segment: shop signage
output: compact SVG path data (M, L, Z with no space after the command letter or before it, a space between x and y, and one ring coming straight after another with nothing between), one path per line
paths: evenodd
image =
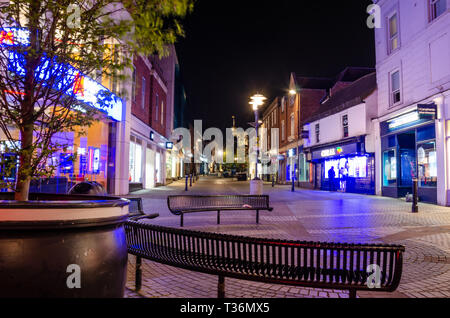
M116 121L122 121L122 117L123 101L105 87L87 76L81 73L75 68L68 64L59 63L44 56L40 64L36 70L36 77L45 82L50 76L60 78L55 84L53 88L60 91L64 90L65 95L74 97L79 101L104 113L110 118ZM0 30L0 46L29 45L29 33L26 29L18 28L4 28ZM9 70L21 76L25 76L24 61L23 55L12 51L9 54Z
M388 126L390 130L392 130L405 125L416 122L416 121L420 120L419 112L415 111L414 111L395 118L388 122Z
M434 119L437 118L437 105L434 103L430 104L418 104L417 108L417 112L418 112L420 117L423 118L428 118L430 117Z
M328 157L335 156L336 154L335 148L330 148L332 149L326 149L321 152L321 157Z
M358 153L358 144L356 143L351 143L353 144L349 144L336 147L323 149L314 151L312 151L312 160L317 160L325 158L335 157L349 154L353 154Z
M423 123L437 118L437 105L434 103L430 104L418 104L416 110L407 113L394 118L386 122L382 123L382 134L383 134L411 126Z

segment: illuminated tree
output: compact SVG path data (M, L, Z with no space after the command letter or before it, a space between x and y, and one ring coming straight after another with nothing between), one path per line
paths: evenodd
M56 133L74 131L74 127L79 127L81 135L84 127L89 127L96 119L97 110L109 109L122 100L105 89L97 89L94 96L83 96L87 80L101 82L102 78L126 79L124 70L131 66L133 53L147 54L165 55L167 45L175 42L184 33L179 20L193 9L193 0L125 0L121 1L105 0L12 0L0 9L0 129L7 140L0 145L4 151L17 155L18 163L16 178L7 185L15 192L15 200L27 201L31 179L52 175L55 165L49 161L55 153L64 149L65 144L59 144L53 140ZM2 158L0 176L4 182L8 181L7 177L17 166L15 157Z

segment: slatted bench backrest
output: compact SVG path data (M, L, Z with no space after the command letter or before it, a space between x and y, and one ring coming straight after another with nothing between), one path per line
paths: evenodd
M197 210L218 210L219 208L228 209L249 209L253 210L260 209L265 209L269 208L269 196L265 195L260 196L234 195L228 195L224 196L168 196L168 207L171 212L177 215L184 211Z
M138 256L169 265L202 272L264 282L280 282L307 287L344 289L367 290L368 265L377 264L381 270L380 287L376 291L393 291L398 287L402 272L402 260L404 247L391 245L370 245L303 242L264 239L198 232L168 228L129 221L126 225L127 241L129 253Z

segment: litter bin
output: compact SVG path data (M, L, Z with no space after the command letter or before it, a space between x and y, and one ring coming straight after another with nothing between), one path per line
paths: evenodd
M100 183L93 181L90 181L86 182L82 182L77 184L70 189L68 193L69 194L73 195L77 194L82 195L93 195L102 196L107 195L107 192L104 187Z

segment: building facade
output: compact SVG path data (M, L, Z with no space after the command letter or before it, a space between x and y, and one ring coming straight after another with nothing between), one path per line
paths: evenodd
M375 30L378 95L378 117L373 120L376 138L376 194L392 197L402 197L413 190L413 179L419 179L419 200L449 206L450 160L449 155L450 133L450 0L401 1L395 0L381 0L374 2L381 7L382 27Z
M172 178L172 171L176 171L177 168L173 166L170 137L173 127L173 115L175 63L175 58L162 60L157 57L148 57L136 56L134 60L131 93L131 116L129 154L129 191L141 189L150 189L167 183L167 179ZM171 54L175 54L173 49Z
M320 111L304 122L303 130L307 133L303 142L303 154L310 165L310 176L312 176L314 188L319 190L336 191L369 194L375 194L375 152L372 120L377 112L376 73L372 72L351 83L339 81L331 88L319 107Z

